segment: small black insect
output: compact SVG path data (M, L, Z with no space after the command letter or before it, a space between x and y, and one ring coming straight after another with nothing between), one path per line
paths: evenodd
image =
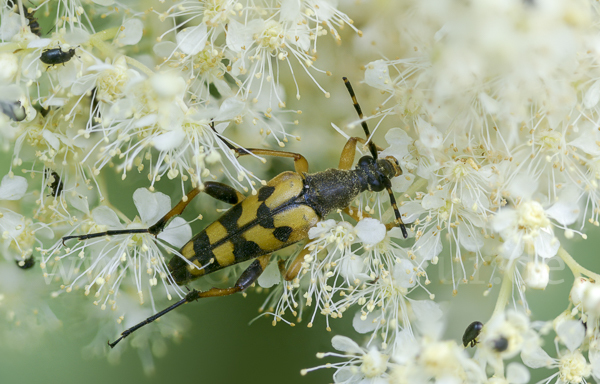
M32 255L28 258L23 260L15 260L16 265L20 268L24 270L30 269L31 268L35 265L35 261Z
M49 175L47 182L50 193L50 195L56 198L57 197L62 193L63 189L63 183L59 176L55 171L51 171L50 169L46 169L46 174L50 173L50 177Z
M23 120L27 117L26 111L24 107L20 101L12 101L0 100L0 111L6 115L11 119L15 121L19 122Z
M466 348L470 343L470 347L474 347L477 343L477 338L481 332L483 325L480 321L475 321L468 326L465 331L462 338L463 344Z
M501 337L493 341L493 349L497 352L503 352L507 350L509 345L508 339L502 336L499 336Z
M23 16L29 21L29 25L31 32L40 37L41 37L41 29L39 23L37 22L37 18L33 17L35 12L29 12L27 8L24 7L23 12ZM8 0L7 5L11 7L16 7L16 12L19 13L19 9L18 4L17 4L12 0Z
M75 48L70 49L67 51L63 51L60 47L58 48L48 49L42 52L40 59L45 64L53 66L59 64L63 64L69 61L75 54Z

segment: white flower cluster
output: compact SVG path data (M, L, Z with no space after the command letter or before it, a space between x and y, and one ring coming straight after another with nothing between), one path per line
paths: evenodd
M111 0L45 2L26 9L22 0L6 0L1 2L0 54L0 147L11 152L10 168L0 184L0 244L4 258L22 269L39 262L46 279L59 282L54 297L78 289L102 309L99 338L112 335L161 309L154 302L187 295L167 269L167 255L181 257L178 249L193 236L187 220L174 218L161 234L135 233L60 241L61 237L115 231L147 229L172 208L171 198L153 189L163 177L175 181L183 194L207 181L226 179L232 186L253 195L265 182L237 162L244 140L255 136L281 147L296 135L287 131L300 111L287 109L285 92L300 98L300 77L320 96L330 97L314 76L331 72L316 68L318 37L329 34L339 43L341 29L348 25L359 42L343 45L343 53L364 67L364 88L384 101L363 121L370 121L374 131L387 130L379 158L394 157L404 172L391 180L401 218L409 232L405 240L386 192L364 192L348 209L318 223L296 252L302 258L298 276L287 282L281 276L284 264L293 265L295 257L276 256L257 283L270 291L264 306L275 321L286 321L288 311L300 320L307 312L309 328L323 315L328 329L347 312L357 333L366 335L364 347L344 336L335 336L331 343L338 352L317 355L345 359L319 367L335 368L335 383L529 383L534 368L554 369L544 382L581 383L600 378L600 275L581 267L566 250L566 242L600 226L600 8L590 0L488 0L472 2L445 0L407 0L339 5L335 0L187 0L146 2L139 8L113 5ZM437 285L450 285L452 292L487 273L482 296L499 295L493 315L465 333L465 343L478 346L472 357L454 340L444 339L446 311L436 300ZM566 310L551 322L532 321L526 290L543 290L553 281L548 261L560 258L576 278L570 297L563 300ZM149 181L131 195L139 215L132 220L112 205L106 174L114 168L124 181L130 173L143 173ZM147 349L164 350L164 342L158 332L132 335L148 371L153 368ZM160 324L165 334L177 335L186 324L180 316L170 315ZM42 34L38 20L43 13L55 25L48 36ZM300 132L310 140L320 140L322 129L303 127ZM554 358L542 346L550 333L556 335ZM436 285L430 276L434 267L445 273ZM334 114L314 108L322 123ZM91 343L89 353L105 352ZM364 35L346 14L354 16ZM148 297L152 306L140 308Z
M177 183L182 192L201 187L204 181L226 178L233 186L251 194L265 182L241 166L233 149L234 139L225 139L224 134L254 137L254 144L282 146L299 137L286 131L298 124L294 117L302 111L286 109L286 97L281 78L290 78L294 84L305 78L324 96L329 96L313 76L327 71L316 68L318 37L330 34L336 42L342 41L338 31L346 26L359 33L335 2L324 0L247 0L174 1L165 6L164 1L132 2L63 0L32 2L20 0L0 0L0 141L2 150L10 152L11 161L0 186L0 244L7 269L42 267L44 281L60 283L51 296L78 290L94 297L94 304L107 311L97 316L100 329L98 339L112 338L121 331L158 310L168 298L185 296L186 291L176 285L166 266L167 256L180 257L178 249L193 236L187 221L175 217L157 237L142 233L63 242L60 237L108 231L147 229L172 208L170 197L154 191L154 184L165 177ZM124 181L130 173L142 173L149 179L131 197L139 213L133 220L114 207L114 190L107 181L114 168ZM136 335L131 344L139 350L147 372L153 369L149 340L153 351L164 350L163 336L179 336L185 323L176 315L162 322L163 335L158 332ZM11 320L22 310L14 304L25 298L1 291L0 308ZM103 340L96 346L90 345L90 354L105 354L108 348ZM296 86L295 97L300 100L300 87ZM48 309L49 322L56 319ZM17 172L32 177L29 182ZM159 294L152 288L160 285Z

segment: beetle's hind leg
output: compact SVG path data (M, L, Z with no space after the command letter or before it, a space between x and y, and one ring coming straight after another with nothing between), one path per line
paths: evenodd
M107 344L112 348L123 339L138 329L156 320L169 312L186 303L198 300L202 298L224 296L243 291L253 284L263 272L268 264L271 254L261 256L254 260L246 270L240 276L233 287L223 289L219 288L213 288L206 291L191 290L183 299L162 311L161 311L121 333L121 336L114 342Z

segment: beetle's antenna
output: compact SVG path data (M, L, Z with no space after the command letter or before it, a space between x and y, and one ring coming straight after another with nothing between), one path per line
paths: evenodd
M111 343L109 341L108 344L112 349L122 340L138 329L156 320L167 313L192 300L190 294L197 294L197 291L193 290L184 298L176 303L152 316L148 317L147 319L128 329L121 333L121 336L117 340Z
M391 188L391 182L388 178L384 178L384 183L387 191L389 195L390 203L393 209L396 218L395 223L400 226L404 239L408 238L408 234L405 225L402 220L401 215L398 209L397 204L393 192Z
M216 131L215 125L214 124L214 120L211 120L210 126L218 137L224 142L229 149L235 151L238 155L247 155L252 153L242 147L237 147L224 137Z
M367 140L368 140L367 144L372 155L374 159L377 159L377 150L375 145L370 138L370 133L367 124L365 120L360 106L357 101L356 96L351 85L349 81L346 77L343 77L344 82L347 89L352 99L355 108L361 120L361 125L366 135Z

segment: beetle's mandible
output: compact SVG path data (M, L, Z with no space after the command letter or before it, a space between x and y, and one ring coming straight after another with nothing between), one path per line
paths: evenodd
M396 219L386 227L400 226L404 237L408 236L391 189L391 178L403 174L398 162L394 157L378 158L376 145L369 139L370 133L349 81L344 77L345 83L361 121L367 140L355 137L349 139L343 149L338 168L308 174L308 162L301 154L263 149L239 148L222 138L225 143L238 157L248 155L285 157L294 159L295 172L284 172L272 179L253 196L246 197L230 186L216 182L205 182L202 190L195 188L159 221L147 229L117 230L63 238L63 242L75 238L82 240L110 235L138 233L149 233L157 236L172 218L180 214L189 203L198 193L203 192L219 200L234 205L228 211L185 244L180 251L182 257L175 255L168 264L172 280L181 286L199 277L248 260L255 259L241 275L233 287L224 289L215 288L205 291L192 290L180 301L123 332L118 340L108 344L112 347L136 330L183 304L202 298L228 295L245 290L255 282L266 267L273 252L308 238L308 231L332 212L343 210L358 221L360 216L349 210L350 203L363 191L387 191ZM285 280L293 280L298 274L309 248L305 247L282 273ZM355 168L351 169L354 161L357 142L366 143L371 154L361 158Z

